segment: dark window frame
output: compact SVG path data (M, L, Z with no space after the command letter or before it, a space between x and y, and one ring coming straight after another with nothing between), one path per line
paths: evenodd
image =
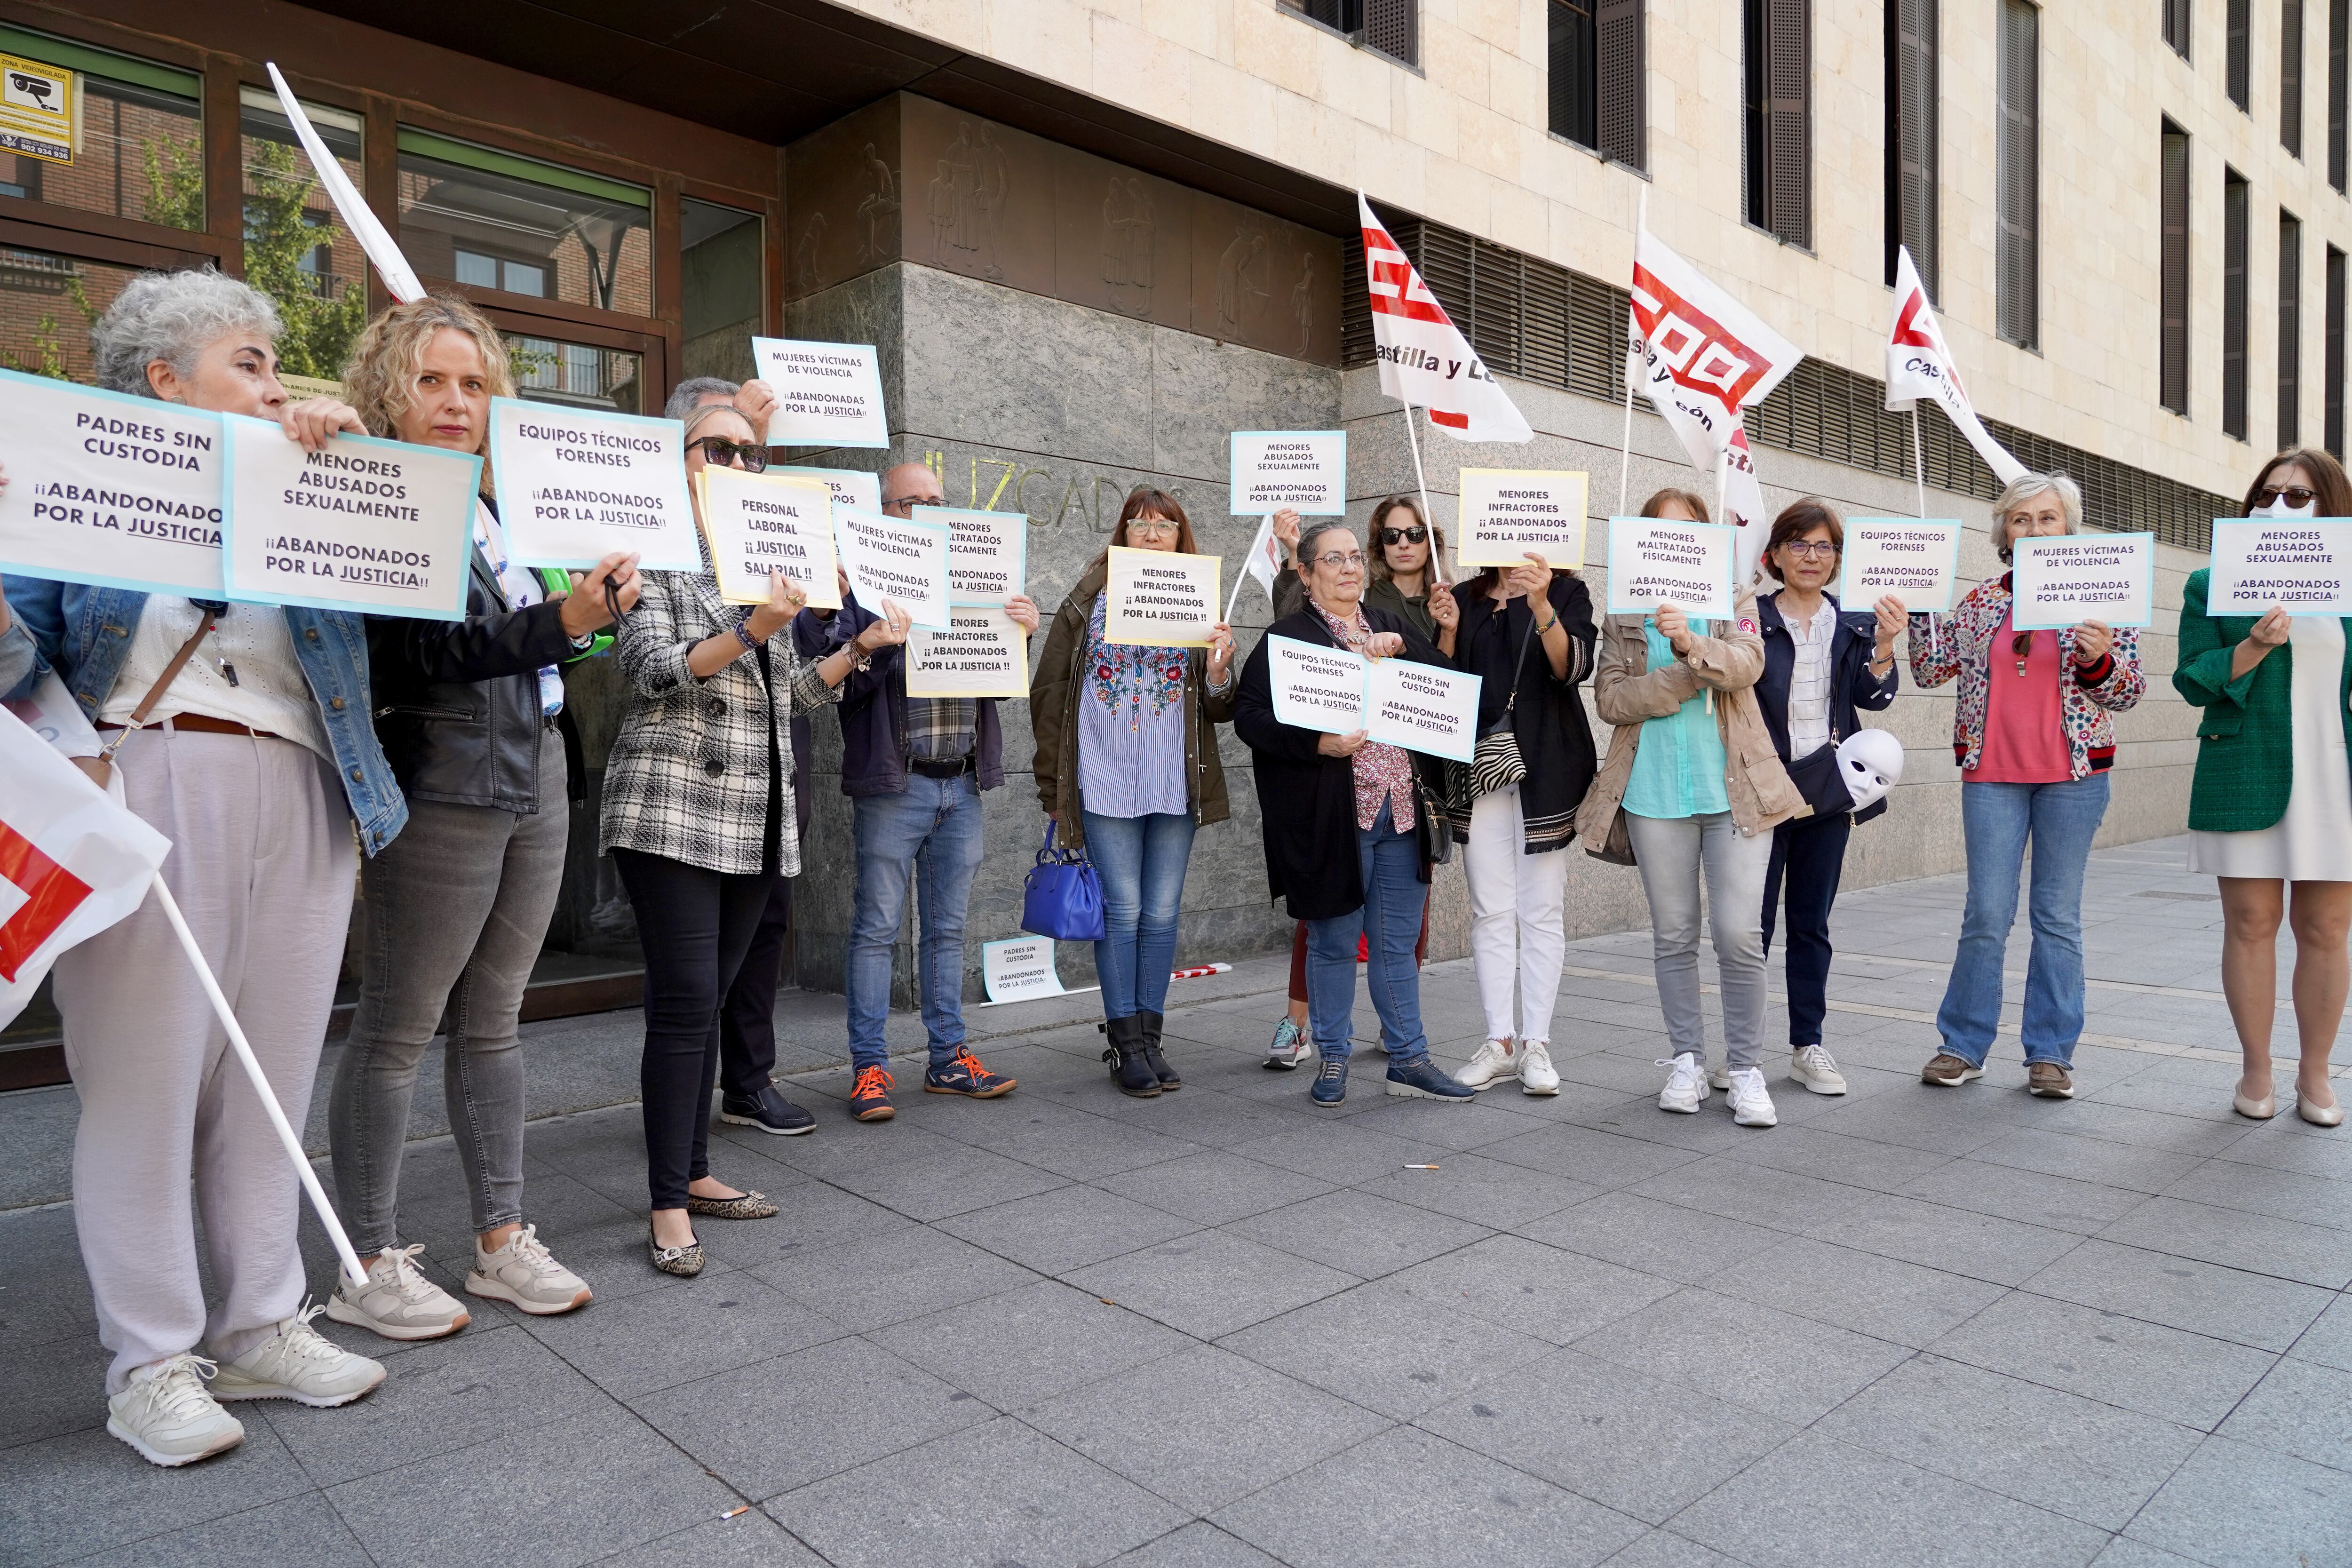
M2299 160L2304 156L2305 38L2305 0L2281 0L2281 113L2280 134L2282 147Z
M1419 73L1420 0L1277 0L1277 8L1291 16L1334 34L1355 46Z
M2341 195L2347 189L2347 99L2352 92L2352 0L2328 0L2327 92L2327 163L2329 184Z
M2185 60L2191 58L2192 16L2190 0L2162 0L2162 30L2165 42Z
M1808 252L1812 247L1812 67L1811 0L1742 0L1744 217L1749 225Z
M2222 198L2221 427L2225 434L2242 441L2249 439L2248 400L2250 186L2243 176L2225 164Z
M2341 461L2345 454L2347 252L2330 244L2324 250L2323 439L2326 448Z
M2039 298L2040 7L2025 0L1999 0L1996 56L1996 332L2004 341L2031 351L2039 347ZM2030 27L2030 47L2019 54L2018 27Z
M2226 0L2226 36L2225 86L2231 101L2242 112L2251 114L2252 0Z
M2301 434L2302 357L2303 312L2302 304L2302 268L2303 226L2301 220L2283 207L2278 214L2278 277L2276 363L2277 397L2276 445L2281 448L2299 445Z
M2168 120L2161 121L2159 259L2159 401L2164 407L2184 417L2189 413L2190 353L2190 140L2187 133Z
M1939 82L1940 0L1885 0L1885 102L1884 213L1885 282L1895 283L1898 247L1907 246L1930 300L1940 299Z

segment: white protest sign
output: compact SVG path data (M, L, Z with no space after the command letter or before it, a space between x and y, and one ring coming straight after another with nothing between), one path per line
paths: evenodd
M1343 515L1347 502L1346 432L1234 432L1230 437L1230 512L1236 516L1266 515L1287 509L1304 515Z
M173 404L86 388L52 379L0 370L0 449L10 482L0 492L0 570L23 575L145 592L218 600L225 589L221 527L224 520L226 458L222 416Z
M760 378L771 385L777 401L764 437L768 445L812 447L887 448L890 443L876 348L872 346L754 337L751 342Z
M760 605L770 602L770 577L779 574L791 579L804 592L809 608L841 609L834 542L831 496L821 481L708 466L698 473L703 531L723 604Z
M1029 521L1025 513L918 506L911 510L915 518L946 525L950 531L948 574L950 602L957 605L1000 605L1025 590L1025 557Z
M835 507L834 520L841 563L855 594L867 611L878 615L886 599L908 613L915 626L940 632L950 629L947 561L950 532L945 524L898 519L860 509Z
M1474 760L1482 678L1399 658L1372 660L1363 727L1369 740L1465 763Z
M2018 539L2012 546L2013 624L2021 630L2062 628L2095 619L2112 626L2144 626L2152 621L2155 537L2152 532L2083 534Z
M958 606L951 609L949 631L910 630L904 657L907 694L915 697L1028 698L1027 636L1003 607L992 605Z
M1730 616L1733 605L1734 530L1731 526L1644 518L1610 519L1608 613L1646 615L1668 602L1694 618L1717 619Z
M471 518L479 491L481 458L425 446L339 434L318 453L306 453L275 420L225 416L228 504L225 527L226 592L231 599L422 618L458 619L466 616Z
M820 479L826 485L834 506L850 506L871 511L881 510L879 475L861 470L772 464L765 471L770 474Z
M2276 605L2291 615L2352 616L2352 519L2214 520L2207 600L2209 616L2261 616Z
M1462 566L1520 566L1529 551L1539 552L1551 568L1572 570L1583 565L1587 512L1587 473L1466 468L1461 470L1457 558Z
M1031 935L982 943L983 984L989 999L981 1005L990 1005L1096 991L1098 985L1066 991L1059 981L1055 963L1055 943L1052 939Z
M1344 735L1364 728L1370 674L1369 661L1352 650L1319 646L1269 633L1265 639L1272 705L1277 721L1301 729Z
M1108 643L1155 647L1206 647L1219 617L1217 603L1221 562L1220 557L1112 546L1108 551L1105 639Z
M520 564L585 571L616 550L638 552L643 570L698 572L703 564L684 462L683 426L678 422L510 398L492 398L489 454L511 559Z
M1955 596L1958 552L1961 524L1958 520L1889 518L1858 518L1846 521L1841 563L1840 598L1846 610L1871 610L1880 597L1890 595L1901 601L1907 613L1949 613Z

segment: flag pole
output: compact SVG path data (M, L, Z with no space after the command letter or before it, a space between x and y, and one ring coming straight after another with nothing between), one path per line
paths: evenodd
M194 971L242 1068L250 1081L280 1142L291 1161L321 1224L334 1246L346 1275L355 1286L364 1284L367 1279L346 1232L327 1196L296 1132L290 1125L245 1034L159 871L152 877L152 889Z
M1915 473L1916 477L1919 515L1923 521L1926 516L1926 504L1924 466L1924 448L1920 427L1920 418L1917 403L1915 398L1912 407L1912 432L1915 455ZM1932 613L1929 616L1930 626L1931 653L1940 658L1940 629Z
M1630 365L1631 345L1629 341L1626 353L1625 387L1621 448L1621 477L1618 515L1625 515L1629 499L1631 428L1633 403L1633 377ZM1646 183L1637 190L1636 254L1638 258L1641 236L1646 231Z
M1259 551L1267 538L1272 525L1272 515L1262 517L1259 528L1254 535L1249 550L1249 563L1254 563ZM1248 564L1236 574L1223 619L1229 626L1243 582L1249 577Z
M1430 570L1433 583L1443 585L1445 582L1445 574L1434 533L1435 521L1429 499L1416 429L1413 424L1413 405L1404 403L1404 418L1414 466L1423 517L1433 531L1430 544ZM1379 549L1375 535L1367 542L1368 549Z

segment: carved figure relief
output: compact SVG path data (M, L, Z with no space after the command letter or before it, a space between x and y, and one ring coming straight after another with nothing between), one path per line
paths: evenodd
M984 121L980 128L978 147L973 151L976 248L984 277L999 281L1004 275L999 254L999 241L1010 182L1004 153L993 140L992 128Z
M1244 220L1221 257L1215 286L1214 300L1221 335L1237 335L1254 301L1261 307L1271 300L1267 282L1271 258L1266 237L1256 225Z
M866 231L857 258L860 264L888 260L895 253L897 236L895 226L901 208L896 179L887 162L878 155L873 142L864 145L863 160L870 188L856 210L865 222Z
M816 212L812 214L795 247L793 267L794 289L803 296L816 291L823 286L819 272L819 252L827 226L824 213Z
M1307 251L1301 257L1302 268L1300 277L1292 292L1291 311L1299 330L1295 354L1301 358L1308 357L1313 341L1313 310L1316 289L1316 257L1312 251Z
M1155 223L1150 195L1139 178L1123 181L1115 175L1109 179L1104 205L1103 278L1115 306L1123 311L1144 317L1150 313L1154 276Z

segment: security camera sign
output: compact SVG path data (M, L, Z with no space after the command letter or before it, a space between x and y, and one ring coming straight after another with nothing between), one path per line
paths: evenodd
M69 164L79 138L79 98L76 73L32 60L0 53L0 150Z

